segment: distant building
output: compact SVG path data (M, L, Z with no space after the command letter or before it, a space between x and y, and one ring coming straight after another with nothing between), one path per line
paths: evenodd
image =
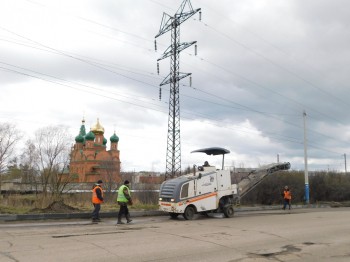
M91 127L90 132L86 134L85 125L85 121L83 118L80 130L79 135L75 137L75 143L72 149L69 169L70 177L73 178L73 182L95 182L100 179L104 181L104 183L109 182L120 182L120 162L118 146L119 138L115 133L110 137L110 149L107 151L107 140L104 136L104 127L99 123L99 119L97 119L97 123Z
M135 184L160 184L165 180L164 176L162 176L158 173L156 174L153 172L139 172L132 177L132 182Z

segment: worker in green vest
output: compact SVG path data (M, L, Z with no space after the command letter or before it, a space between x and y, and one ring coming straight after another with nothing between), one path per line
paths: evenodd
M128 208L128 204L131 205L133 204L132 201L129 186L129 181L127 180L125 180L123 185L119 187L117 201L120 208L118 214L118 219L117 224L123 224L125 223L121 221L123 215L125 215L127 222L128 223L129 223L133 220L131 219L130 218L130 214Z

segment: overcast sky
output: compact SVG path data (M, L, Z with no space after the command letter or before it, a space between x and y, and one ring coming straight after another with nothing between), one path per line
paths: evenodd
M303 0L287 1L265 0L191 0L193 9L202 8L202 21L197 13L180 26L180 42L197 41L198 53L194 56L194 45L180 53L180 72L192 73L192 87L188 77L180 82L181 156L183 168L205 162L220 165L221 158L190 152L197 149L216 146L228 149L232 152L224 157L226 166L254 167L279 161L290 162L293 170L304 170L304 137L303 114L305 109L306 118L309 170L334 170L345 172L345 154L350 155L350 87L350 2L345 0ZM163 11L173 17L183 0L13 0L0 2L0 122L14 123L30 137L40 128L52 125L66 125L74 138L78 134L82 119L85 118L87 131L99 119L108 141L115 131L119 138L120 157L123 171L165 171L168 113L169 86L163 86L162 98L159 102L159 85L169 73L170 58L159 61L161 74L157 75L157 60L170 44L170 32L157 38L157 53L154 47L154 40L160 29Z

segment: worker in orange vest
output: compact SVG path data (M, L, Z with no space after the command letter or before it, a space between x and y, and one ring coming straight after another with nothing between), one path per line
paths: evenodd
M290 211L291 207L291 198L292 200L291 192L288 187L289 186L285 186L283 193L284 204L283 205L283 210L285 210L288 204L289 209Z
M92 190L92 201L94 208L93 212L92 213L92 221L95 222L101 222L99 213L101 208L101 203L103 203L103 191L102 186L103 182L102 180L98 180Z

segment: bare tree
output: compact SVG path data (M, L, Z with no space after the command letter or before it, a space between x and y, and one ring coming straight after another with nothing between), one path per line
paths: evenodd
M38 160L37 166L40 171L40 175L43 193L46 197L49 190L54 201L59 200L63 192L70 181L67 170L69 161L70 145L73 139L69 133L67 127L59 125L60 126L50 126L42 128L36 131L34 140L28 143L33 145L35 149L34 155L36 155Z
M101 169L103 169L105 176L106 181L103 183L105 191L105 195L106 201L112 200L111 199L111 197L116 193L112 191L117 188L117 184L120 183L120 178L116 176L117 172L117 167L115 163L111 157L110 157L101 162L100 161L100 165Z
M15 147L16 145L20 140L22 136L21 132L18 130L14 124L6 123L0 123L0 188L1 190L2 176L7 169L7 165L10 159L15 153Z
M7 123L0 123L0 174L4 173L6 169L7 164L10 158L14 155L15 151L15 147L16 145L20 140L22 136L21 132L17 129L15 125Z
M38 184L40 176L39 159L35 146L32 140L27 140L23 149L20 157L22 176L22 183L26 183L28 186L28 190L34 190L37 194L39 190L38 185Z

